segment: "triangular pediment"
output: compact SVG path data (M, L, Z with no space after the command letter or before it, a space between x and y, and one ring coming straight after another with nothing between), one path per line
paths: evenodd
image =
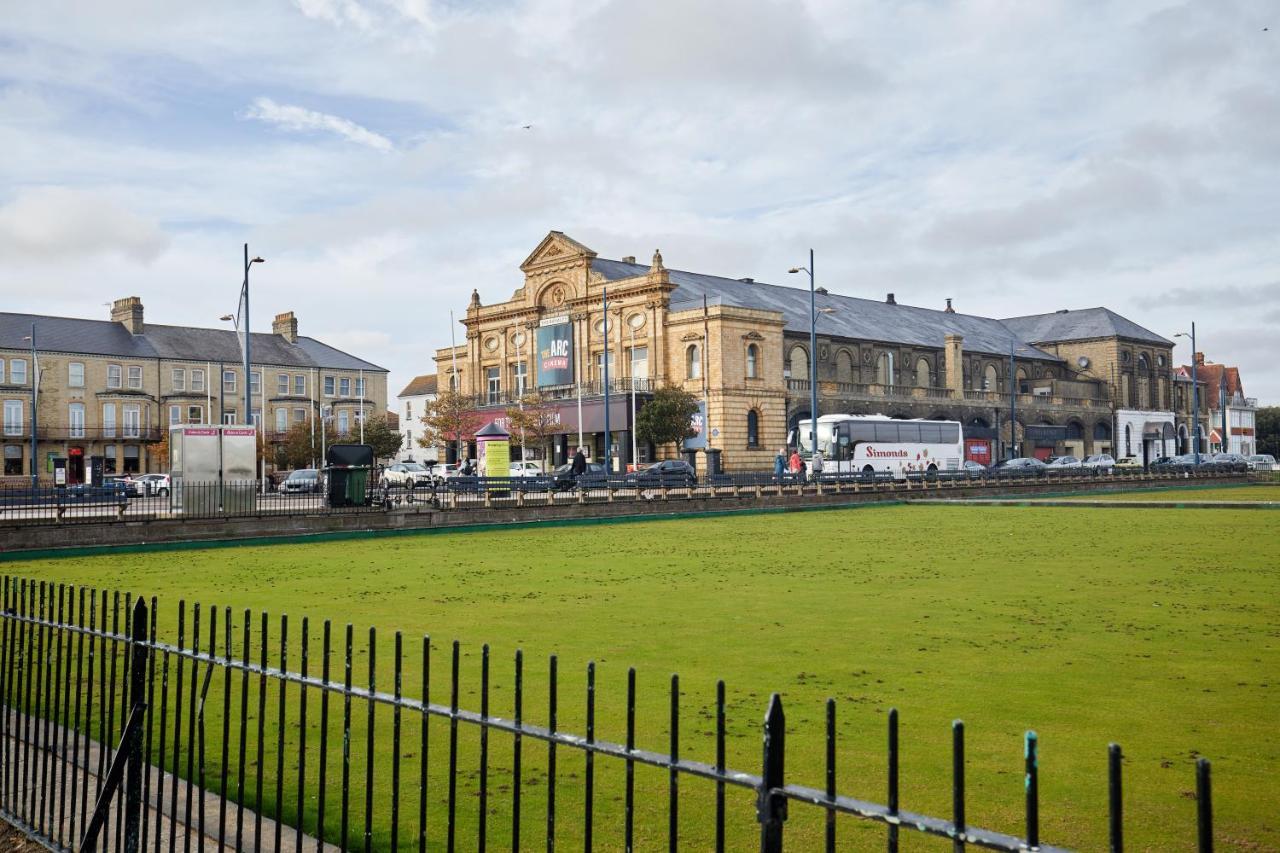
M578 259L588 259L596 257L596 252L561 232L552 230L541 242L520 266L521 270L526 272L546 264L557 263Z

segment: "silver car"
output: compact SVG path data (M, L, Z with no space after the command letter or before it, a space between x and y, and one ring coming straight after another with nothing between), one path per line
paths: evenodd
M1082 467L1081 461L1078 457L1068 455L1056 457L1046 464L1051 472L1063 469L1077 469Z
M1272 471L1277 470L1277 463L1275 457L1269 454L1253 454L1247 458L1247 463L1250 470L1263 471Z
M1116 463L1114 458L1109 454L1095 454L1087 457L1081 464L1081 467L1089 469L1104 470L1108 471L1114 468Z

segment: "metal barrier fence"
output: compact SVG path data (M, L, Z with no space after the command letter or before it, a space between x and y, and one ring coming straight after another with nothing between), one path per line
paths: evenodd
M718 681L708 727L714 726L714 761L693 761L681 736L681 690L678 675L670 678L667 752L637 747L637 672L627 670L624 743L597 739L596 664L586 664L584 735L561 729L557 657L550 656L547 681L526 689L523 653L514 651L511 717L493 713L490 647L481 650L477 712L461 708L461 647L455 640L448 662L447 701L433 700L431 637L422 637L420 658L394 633L389 693L378 662L377 631L370 627L366 647L357 649L350 623L336 649L329 620L322 625L318 678L308 619L291 634L287 615L271 639L268 613L260 613L258 647L252 647L253 614L247 609L236 626L231 608L208 607L203 630L200 606L177 605L176 646L157 640L156 602L111 592L5 577L0 634L0 815L55 849L156 851L232 845L238 850L411 849L520 849L567 842L632 849L638 836L675 850L693 834L718 851L758 846L762 853L781 853L791 805L816 810L824 850L834 851L846 816L884 825L886 849L895 851L904 832L950 839L957 852L969 845L1003 851L1062 849L1041 842L1038 738L1026 733L1019 786L1026 815L1021 837L973 827L967 822L965 726L952 724L951 818L932 817L901 808L898 712L888 711L886 805L839 794L835 700L825 706L825 762L798 769L787 761L787 724L778 693L764 707L759 774L726 767L728 708L725 683ZM1123 850L1121 751L1114 743L1109 747L1109 838L1112 851ZM1210 764L1202 757L1196 765L1199 850L1213 850ZM543 725L530 722L524 699L538 691L547 708ZM665 779L637 787L637 770L656 768ZM813 789L787 780L820 774L826 785ZM364 656L368 680L358 685L354 669ZM296 640L299 670L290 670L290 643Z

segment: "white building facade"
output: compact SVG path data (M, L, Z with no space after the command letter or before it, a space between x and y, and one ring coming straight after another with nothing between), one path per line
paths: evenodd
M399 423L399 430L402 436L401 448L396 458L397 462L414 461L422 462L443 459L444 455L432 449L420 447L417 442L423 436L424 426L421 420L429 403L433 402L437 395L437 376L432 374L415 377L397 396Z
M1132 457L1142 464L1149 464L1162 456L1177 455L1177 429L1174 412L1170 411L1150 411L1126 409L1118 409L1115 414L1115 427L1113 456L1118 459Z

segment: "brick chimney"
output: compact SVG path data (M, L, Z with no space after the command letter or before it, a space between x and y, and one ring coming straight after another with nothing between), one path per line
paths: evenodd
M887 293L886 304L894 305L898 304L896 302L894 293Z
M949 334L944 337L944 362L946 382L946 387L954 393L957 399L963 399L964 385L962 335Z
M955 313L954 309L952 305L952 298L948 297L946 300L946 304L945 313Z
M143 334L144 328L144 309L140 298L133 296L115 300L112 305L111 316L111 321L121 323L133 335Z
M1203 352L1196 352L1194 355L1194 361L1197 366L1203 366L1205 363L1205 356Z
M632 264L636 263L636 256L625 256L621 259L623 263Z
M298 322L294 313L291 311L276 315L273 322L272 333L281 336L288 342L292 344L296 342L298 335Z

